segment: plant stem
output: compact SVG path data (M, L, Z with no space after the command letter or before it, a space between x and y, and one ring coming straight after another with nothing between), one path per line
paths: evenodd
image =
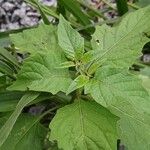
M140 9L140 7L133 3L128 3L130 2L126 3L129 4L127 5L135 9Z
M52 108L46 111L41 115L40 116L38 120L42 119L44 116L53 111L61 107L61 105L59 105L57 106Z

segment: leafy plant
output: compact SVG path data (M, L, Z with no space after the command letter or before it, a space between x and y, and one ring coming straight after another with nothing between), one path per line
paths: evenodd
M0 93L0 103L3 103L3 107L0 107L1 116L0 145L1 150L9 149L13 150L26 149L31 149L34 141L34 149L39 150L46 148L53 143L54 149L75 150L117 150L117 141L119 138L128 150L150 150L149 142L150 136L150 100L149 91L139 76L139 73L130 68L137 60L141 53L143 46L150 41L148 34L150 33L150 23L149 19L150 13L150 6L125 15L117 26L111 27L107 25L97 26L95 32L92 36L91 45L93 49L87 50L85 47L85 40L70 24L62 15L60 15L58 27L51 25L42 24L35 28L22 31L22 32L10 35L10 39L12 45L7 52L4 48L1 53L2 60L6 59L7 63L17 69L9 74L3 71L0 77L1 82L4 76L9 84L5 90ZM28 115L23 111L25 107L27 108L33 104L43 103L48 100L47 105L53 101L56 105L51 108L47 106L44 112L39 116L34 116ZM41 120L46 116L49 118L57 109L57 112L49 124L49 130L46 129L47 125ZM28 58L23 59L23 66L16 61L17 52L21 55L28 54ZM14 98L8 100L6 94L11 94ZM9 104L15 106L14 111L10 114L6 112L14 110ZM76 11L68 9L74 13ZM5 83L0 82L0 86Z

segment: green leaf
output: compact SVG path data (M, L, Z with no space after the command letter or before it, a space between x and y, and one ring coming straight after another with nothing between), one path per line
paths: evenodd
M0 112L5 112L14 110L18 102L21 98L23 96L24 92L14 92L7 91L3 92L0 92Z
M12 55L6 50L2 48L0 48L0 55L3 57L12 64L18 67L19 67L19 65L16 58Z
M16 107L18 103L21 98L25 93L26 92L22 92L18 91L20 92L10 91L2 91L4 92L0 92L0 112L6 112L10 111L15 110ZM28 104L29 105L35 104L42 101L47 100L49 100L53 98L54 99L53 95L52 95L49 93L41 93L36 99ZM65 100L67 101L66 98Z
M89 77L84 75L80 75L73 81L72 82L69 87L66 93L67 95L75 90L80 88L87 84L88 80L89 82Z
M127 0L116 0L117 7L119 15L121 16L125 14L127 11L128 13L128 7Z
M39 117L34 117L25 115L21 115L17 120L12 130L10 135L9 135L7 139L4 143L0 148L2 150L28 150L30 149L35 150L39 150L43 149L44 141L45 136L46 138L46 134L47 130L39 123ZM5 118L1 118L0 121L1 123L5 121L7 119Z
M4 74L0 73L0 91L4 89L5 89L6 83L6 76Z
M140 73L145 76L150 77L150 67L148 66L145 67L140 70Z
M27 59L24 64L22 69L18 75L17 77L17 81L11 86L7 89L12 90L18 90L23 91L28 89L34 91L39 91L50 92L53 94L55 94L59 92L59 91L66 92L72 80L71 79L69 73L67 69L60 69L58 68L61 63L65 61L64 55L61 53L62 52L57 50L55 51L56 52L52 51L46 54L41 54L39 53Z
M85 53L84 54L81 59L81 61L85 64L86 64L92 61L94 57L94 51L91 50Z
M9 135L15 123L21 112L24 107L35 99L39 96L39 94L34 92L30 92L30 93L25 94L21 99L17 105L15 110L11 115L4 125L2 127L0 130L0 148L4 142L5 142Z
M138 2L136 2L136 4L142 7L145 7L149 5L150 3L150 1L148 0L138 0Z
M13 74L14 72L13 68L11 68L3 59L2 61L0 57L0 72L12 78L13 80L14 78Z
M31 2L32 3L36 5L37 5L37 6L42 17L43 21L46 25L50 25L50 22L45 13L44 10L38 0L30 0Z
M90 20L89 19L82 11L79 4L74 0L60 0L62 5L70 12L75 16L80 23L84 25L91 24Z
M49 7L48 6L40 5L42 10L43 10L43 12L49 16L55 17L55 18L59 19L59 17L55 11ZM38 9L37 3L36 5L33 1L34 0L25 0L25 2L26 2L37 9ZM38 0L36 0L36 1L37 1Z
M61 63L59 67L57 68L65 68L74 67L75 65L75 63L71 61L67 61L62 63Z
M92 96L96 101L97 102L105 107L107 107L111 105L112 103L118 99L122 99L129 102L132 105L137 109L140 111L149 111L150 104L149 97L147 91L143 88L141 80L135 75L130 73L130 72L122 70L123 69L118 69L106 67L102 67L97 70L93 79L92 78L86 86L85 84L85 93L90 93Z
M54 26L41 24L36 28L25 30L23 32L15 34L11 34L10 36L11 40L15 46L15 47L19 48L19 51L22 52L28 52L32 54L39 53L37 52L45 53L55 49L58 48L57 35L56 37L55 31L56 33L56 28Z
M149 92L150 95L150 76L143 75L139 75L139 77L142 81L142 83L143 87Z
M68 21L67 22L61 14L60 17L60 21L58 27L58 39L60 47L62 48L68 57L73 59L75 58L80 59L84 52L84 38L80 36L80 35L77 31L73 29Z
M150 115L145 112L143 113L139 113L139 110L135 108L128 102L120 98L118 98L108 109L114 114L120 117L120 119L117 125L119 130L118 129L119 136L122 142L120 143L124 144L126 149L133 150L139 150L143 149L144 150L148 150L150 147L149 142L150 136L149 132L150 126Z
M135 120L131 118L126 117L122 117L121 121L118 123L120 123L119 125L121 129L121 133L120 138L121 136L122 141L126 146L126 148L130 150L130 149L133 150L149 150L150 148L149 140L150 138L150 125L144 124L142 122Z
M57 140L58 144L58 147L63 149L66 150L98 150L102 149L111 150L116 150L117 133L116 129L116 125L118 118L112 114L104 108L94 102L85 101L81 100L77 100L76 102L72 104L59 109L56 115L50 124L51 133L50 136L50 140Z
M135 61L141 54L141 51L145 43L146 44L150 40L146 37L145 33L150 31L150 22L149 18L150 14L150 6L145 8L144 8L128 14L129 15L126 15L118 26L112 27L106 26L108 25L97 26L96 31L93 36L92 42L93 48L93 49L97 51L97 55L95 55L95 61L98 61L100 64L114 66L112 67L126 68L128 69Z

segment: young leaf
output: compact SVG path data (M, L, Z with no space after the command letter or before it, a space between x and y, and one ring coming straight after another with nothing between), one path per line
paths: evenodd
M12 90L18 90L23 91L28 89L34 91L39 91L50 92L53 94L55 94L60 91L65 92L68 88L72 80L71 79L69 73L67 69L60 69L58 68L61 63L65 61L64 55L61 53L62 52L57 50L55 51L56 52L52 51L46 54L42 54L38 53L31 57L27 59L25 63L24 64L22 69L18 75L17 81L11 86L7 89Z
M80 88L87 84L88 80L89 82L89 77L84 75L80 75L73 81L72 82L69 87L66 93L67 95L75 90Z
M97 102L105 107L107 107L111 105L116 99L120 98L126 101L127 101L137 109L140 111L148 111L150 106L149 96L146 90L143 88L141 80L135 75L132 74L127 71L121 70L123 69L118 69L106 67L100 67L96 72L94 78L85 85L85 93L90 93L92 96L96 101Z
M32 148L32 150L39 150L43 149L44 143L44 138L46 137L47 131L39 122L40 117L34 117L25 115L21 115L17 120L12 130L10 135L9 135L7 139L4 143L0 148L2 150L28 150ZM1 125L3 121L4 122L6 118L0 118Z
M69 23L70 22L68 22L63 18L64 17L60 15L60 22L58 26L58 38L59 44L64 51L68 57L73 59L75 58L80 59L84 52L84 40L77 31L73 29Z
M67 61L62 63L61 63L59 67L57 68L65 68L74 67L75 65L75 63L71 61Z
M87 149L94 150L106 149L109 150L116 150L117 133L116 129L116 125L118 118L102 107L96 103L91 101L92 102L81 100L77 100L76 102L72 104L59 109L56 115L50 124L51 133L50 136L50 140L57 140L58 144L58 147L63 149L66 150L75 150L73 149L82 150L89 150Z
M23 32L15 34L11 34L10 37L12 42L15 46L15 47L19 48L19 51L22 52L28 52L32 54L34 54L40 52L44 52L42 53L48 52L52 50L55 50L58 46L57 37L55 33L56 32L56 28L54 26L41 24L36 28L25 30Z
M140 9L125 16L119 25L114 27L110 27L106 25L98 26L96 29L96 31L93 36L92 43L94 51L96 48L97 52L97 55L95 55L95 61L99 61L101 64L110 65L114 67L125 68L129 68L141 54L141 51L145 43L147 43L150 39L147 38L144 33L149 32L150 30L150 22L149 18L150 14L150 6L147 7L142 9Z
M35 99L39 96L39 93L31 92L26 94L21 98L21 99L17 105L15 110L11 115L4 125L2 127L0 130L0 148L4 142L5 142L9 135L15 123L21 112L24 107Z

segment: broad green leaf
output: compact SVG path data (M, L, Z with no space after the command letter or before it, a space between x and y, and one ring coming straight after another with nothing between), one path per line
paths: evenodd
M21 112L24 107L35 99L39 96L39 93L31 92L26 94L21 98L21 99L17 105L15 110L11 115L4 125L2 127L0 130L0 148L4 142L5 142L9 135L15 123Z
M135 61L141 54L141 51L144 45L150 40L145 34L145 33L150 31L150 18L149 20L150 12L150 6L145 8L144 8L128 14L129 15L126 15L118 26L112 27L106 25L98 26L97 25L96 30L93 36L92 41L93 49L97 51L97 53L95 56L95 61L98 61L100 64L114 66L112 67L126 68L128 69Z
M127 117L122 117L121 121L120 122L121 133L122 142L126 145L126 148L130 150L130 149L133 150L149 150L150 148L149 140L150 138L150 125L147 125L135 120L130 118L130 119Z
M5 92L0 92L0 112L5 112L14 110L18 102L21 98L23 96L23 92L17 92L3 91Z
M148 66L146 67L141 69L140 72L141 74L145 76L150 77L150 67Z
M86 85L89 80L89 77L84 75L80 75L73 81L72 82L69 87L66 93L67 95L75 90L80 88L83 87L85 86L83 85Z
M149 97L147 91L143 88L142 83L142 82L136 75L132 74L129 72L122 69L118 69L106 67L101 67L96 71L95 75L88 84L85 85L85 93L90 93L92 96L96 101L97 102L105 107L107 107L111 105L116 99L120 98L125 100L126 101L127 101L137 109L140 111L149 111L150 104Z
M138 5L142 7L148 6L150 3L150 1L148 0L139 0L135 3Z
M57 38L55 32L56 32L56 28L54 26L41 24L36 28L25 30L23 32L15 34L11 34L10 37L13 44L18 48L20 52L27 52L32 53L34 54L40 52L44 52L42 53L48 52L52 50L55 50L58 46Z
M121 139L121 143L125 145L125 149L132 150L148 150L150 147L149 143L150 135L150 115L145 113L140 113L128 102L119 98L108 108L113 114L114 114L120 117L120 119L118 123L117 122L119 137Z
M149 93L150 95L150 76L143 75L139 75L139 77L142 81L143 86L146 90L147 88L147 90Z
M17 120L12 130L10 135L9 135L7 139L4 143L0 148L2 150L31 150L29 149L36 150L42 150L43 148L44 142L44 138L45 140L47 130L39 123L39 117L34 117L25 115L21 115ZM1 118L0 121L1 123L7 119Z
M15 110L16 107L18 103L21 98L25 93L26 92L22 92L8 91L2 91L4 92L0 92L0 112L6 112L10 111ZM53 95L52 95L48 93L41 93L36 99L28 104L29 105L35 104L42 101L47 100L49 99L50 101L53 97L54 99ZM66 98L65 100L67 101Z
M61 64L61 63L65 61L64 55L61 54L61 51L52 51L46 54L41 54L39 53L27 59L24 64L22 69L19 74L17 78L17 80L13 85L8 88L10 90L18 90L23 91L28 89L34 91L39 91L50 92L53 94L55 94L59 92L59 91L66 92L72 80L71 79L69 73L67 69L61 69L57 67Z
M64 16L60 16L60 22L58 26L58 38L59 44L64 51L68 57L74 59L74 58L81 59L79 58L83 55L84 51L84 41L83 37L81 37L79 33L71 27L71 25L62 17Z
M58 147L63 149L66 150L98 150L102 149L109 150L116 150L117 133L116 129L116 125L118 118L102 107L96 103L91 101L92 102L81 100L77 100L72 104L59 109L56 115L50 124L51 133L50 136L50 140L57 140L58 144Z

